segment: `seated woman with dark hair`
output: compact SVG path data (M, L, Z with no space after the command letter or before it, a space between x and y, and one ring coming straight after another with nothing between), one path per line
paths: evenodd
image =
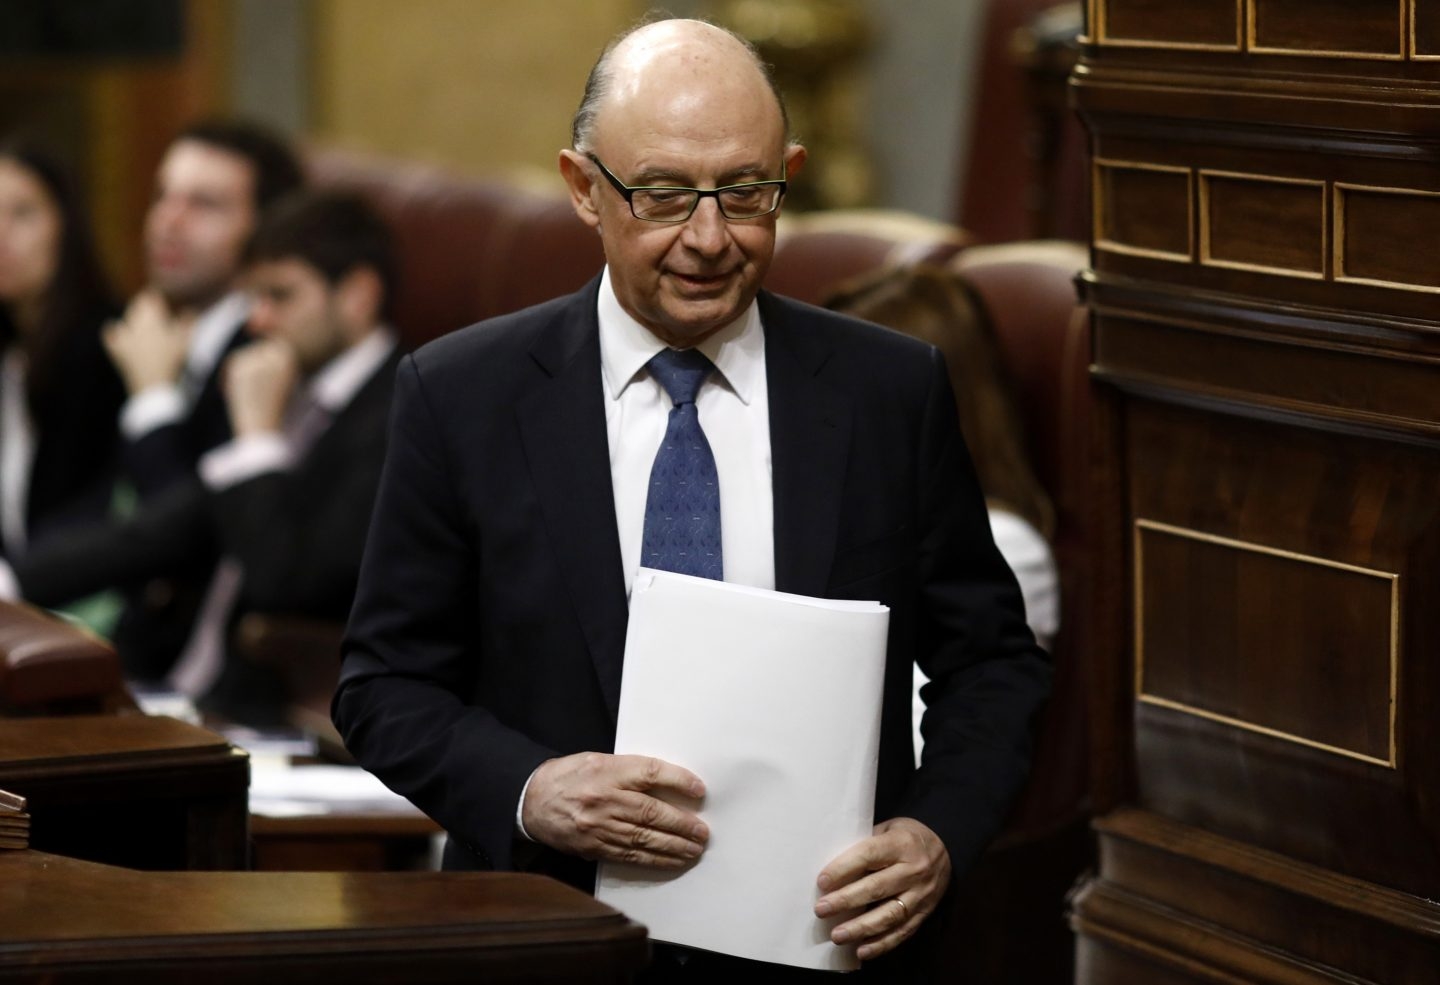
M99 330L117 311L95 255L88 225L79 207L70 178L53 158L21 140L0 141L0 554L16 558L58 529L105 515L110 506L117 442L117 415L124 397L123 384L104 351Z
M1029 624L1039 643L1048 649L1059 626L1059 578L1049 539L1054 533L1055 509L1029 463L1021 419L982 304L973 289L958 275L940 268L925 265L883 271L843 286L826 300L825 307L903 332L933 344L945 354L960 423L988 506L992 531L998 548L1015 574L1021 588ZM919 691L925 679L917 666L914 722L917 759L922 745L919 726L924 707Z

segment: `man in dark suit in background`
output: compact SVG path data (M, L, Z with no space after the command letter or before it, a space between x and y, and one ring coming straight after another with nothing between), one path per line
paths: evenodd
M220 390L220 368L228 355L252 339L246 328L250 302L240 283L244 247L266 207L302 185L302 170L294 153L282 139L256 124L230 121L202 121L185 128L173 139L156 172L154 197L145 219L144 246L148 283L128 304L123 318L107 327L103 341L130 394L120 413L122 486L132 494L119 502L153 497L174 483L192 481L198 457L232 437L230 421ZM184 646L216 559L195 554L180 568L164 571L127 592L119 618L111 633L130 674L148 679L164 674Z
M218 385L218 370L226 355L246 340L247 299L239 284L243 250L266 206L302 185L303 175L298 159L282 139L251 123L199 122L180 132L169 146L156 174L155 195L145 218L144 243L148 285L131 300L123 317L105 332L106 347L125 381L130 396L121 414L126 474L142 498L191 472L199 456L231 436Z
M13 562L19 595L40 605L56 605L104 587L130 584L205 558L223 557L168 681L220 716L260 726L279 723L284 711L278 682L267 669L226 657L226 634L241 614L251 612L290 614L341 621L350 609L369 516L384 457L385 426L398 356L394 334L383 323L394 267L388 230L367 205L350 195L299 193L278 203L264 216L249 248L250 327L258 340L229 355L223 366L225 404L235 437L203 455L196 470L145 502L126 522L82 531Z
M607 269L579 293L446 336L401 363L390 449L348 634L334 718L356 758L448 829L447 866L544 871L590 890L597 858L679 869L701 855L710 832L699 816L666 803L661 794L703 795L703 778L652 757L612 755L631 582L638 564L697 542L726 580L807 595L880 600L891 607L874 834L818 872L818 915L863 910L834 930L869 962L911 936L1000 825L1027 768L1028 721L1048 689L1049 664L1026 628L1017 587L991 541L984 503L958 429L942 359L932 347L760 291L774 248L775 212L806 151L789 140L779 96L752 51L729 33L696 21L653 22L620 39L594 68L561 166L578 215L603 237ZM718 484L718 501L695 507L704 532L677 536L651 498L673 426L693 430L697 416L706 453L689 467ZM815 974L659 947L652 981L799 980ZM908 722L914 660L930 675L924 764L916 772ZM866 966L880 977L900 973L889 960ZM671 386L686 375L699 390Z

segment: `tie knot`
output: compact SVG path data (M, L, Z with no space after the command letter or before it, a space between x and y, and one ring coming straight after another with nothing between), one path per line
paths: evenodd
M705 355L696 349L677 350L666 348L657 353L647 364L648 369L666 391L676 405L694 402L704 380L715 367Z

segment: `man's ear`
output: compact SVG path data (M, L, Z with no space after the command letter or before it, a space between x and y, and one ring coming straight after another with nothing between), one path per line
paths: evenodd
M807 157L807 152L804 146L798 143L792 143L787 147L784 158L785 166L785 178L792 181L801 170Z
M568 188L574 209L581 220L593 228L599 229L601 219L594 199L598 189L592 178L588 160L576 151L565 149L559 153L559 168Z
M334 291L335 303L342 316L349 339L352 344L365 336L380 320L383 306L384 288L379 273L369 266L358 266L345 274L335 286Z

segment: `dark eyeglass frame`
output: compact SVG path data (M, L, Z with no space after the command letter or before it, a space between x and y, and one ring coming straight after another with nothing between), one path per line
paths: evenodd
M709 197L715 198L720 213L728 221L740 221L759 218L776 212L780 207L788 187L787 179L774 179L733 184L710 189L702 189L680 186L628 186L619 180L594 153L587 153L587 157L596 165L613 188L627 202L633 217L645 221L671 224L688 221L703 199ZM684 192L694 196L689 209L683 217L673 218L658 218L639 215L635 210L633 194L643 191ZM772 207L762 212L744 216L731 216L726 210L720 194L735 189L754 188L760 186L776 186L779 192Z

